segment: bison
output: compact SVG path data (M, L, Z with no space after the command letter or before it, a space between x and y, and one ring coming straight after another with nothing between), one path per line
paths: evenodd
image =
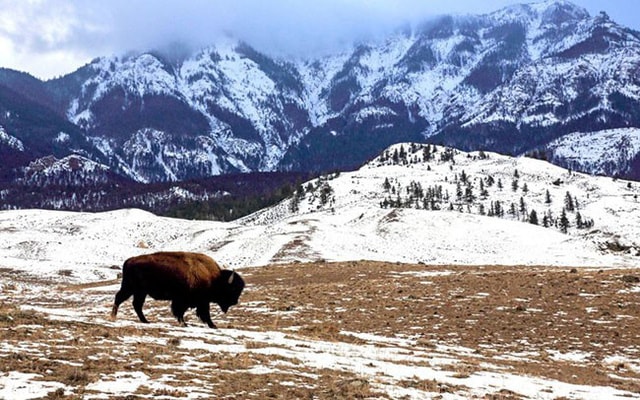
M237 304L245 283L241 276L235 271L220 268L218 264L211 258L203 254L184 252L158 252L158 253L143 255L127 259L123 266L121 288L116 294L111 316L115 320L119 305L133 295L133 306L136 313L141 322L148 323L143 313L142 308L147 295L157 300L170 300L172 313L181 325L186 326L184 319L184 313L190 308L196 308L196 312L199 318L211 328L216 328L210 317L210 302L217 303L225 314L231 306Z

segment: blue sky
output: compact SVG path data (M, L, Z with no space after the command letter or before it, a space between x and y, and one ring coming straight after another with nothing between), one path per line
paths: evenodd
M323 52L344 45L355 39L382 34L403 21L414 21L442 14L487 13L511 4L532 2L527 0L241 0L31 0L0 0L0 66L22 70L44 79L69 73L98 56L148 50L172 42L188 43L193 47L199 47L212 43L221 32L229 32L266 51L278 49L293 52ZM585 7L592 16L604 9L616 22L640 30L640 0L573 0L574 4Z

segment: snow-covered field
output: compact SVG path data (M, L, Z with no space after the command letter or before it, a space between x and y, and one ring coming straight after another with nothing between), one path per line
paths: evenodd
M639 252L640 222L639 183L572 173L542 161L526 158L512 158L490 153L487 158L460 152L452 163L438 160L401 165L375 160L357 171L314 181L316 191L308 190L295 212L291 211L291 199L236 222L191 221L159 217L144 211L130 209L95 214L37 210L4 211L0 213L0 258L3 266L41 275L55 275L60 270L69 270L72 281L83 282L114 278L117 272L112 266L121 264L127 257L158 250L202 251L233 268L296 261L343 261L359 259L440 264L491 265L634 266ZM386 198L406 197L405 189L412 182L419 182L425 192L429 186L443 186L451 198L439 211L410 208L381 208L380 203ZM574 224L575 213L569 213L569 227L566 235L555 228L542 228L543 213L551 212L556 219L561 213L568 192L584 218L594 220L593 227L578 230ZM510 203L520 207L522 198L528 210L537 210L539 224L534 225L506 212L502 218L479 215L479 207L489 210L491 202L500 201L504 210ZM455 200L456 180L463 172L471 182L476 198L470 202ZM496 183L487 192L484 201L479 192L479 182L490 176ZM323 205L318 193L323 184L331 188ZM391 181L398 194L383 190L385 180ZM620 244L626 251L613 252L607 244ZM513 190L513 175L517 172L519 189ZM452 211L447 211L448 203L456 208ZM422 156L417 149L415 157Z
M216 363L205 363L197 356L188 359L189 352L219 353L232 358L250 353L253 362L246 373L257 376L274 373L273 362L262 368L255 357L276 357L282 365L301 363L312 369L310 381L318 380L326 370L351 375L354 387L363 376L367 382L377 381L374 392L393 398L436 398L435 389L418 389L396 384L416 376L448 385L461 384L465 389L444 392L441 397L455 399L501 392L504 398L640 398L639 394L603 386L577 385L520 374L516 371L479 368L461 378L439 368L479 349L449 347L447 341L413 352L416 338L401 338L370 332L365 327L348 335L359 338L355 343L317 338L278 328L279 312L263 310L277 320L271 325L232 329L234 318L215 335L199 327L179 328L167 317L160 324L141 327L129 313L116 322L106 320L121 263L129 256L161 250L202 251L230 267L250 272L257 266L288 263L329 262L366 260L424 265L425 272L411 272L428 280L428 265L459 265L472 267L487 265L604 268L628 269L633 272L638 259L640 228L639 184L572 173L538 160L456 152L454 162L439 159L445 149L438 148L435 158L425 161L422 147L408 152L410 144L392 146L390 154L401 147L409 153L406 163L378 158L359 170L305 183L305 193L293 208L292 199L235 222L190 221L158 217L139 210L121 210L97 214L34 210L0 211L0 270L2 274L0 303L10 310L0 316L3 331L48 330L46 320L38 320L31 328L10 325L16 310L34 311L52 321L90 326L112 337L128 338L111 350L123 367L110 376L88 376L83 387L92 399L132 394L141 386L151 387L166 398L207 397L216 391L195 387L192 380L180 388L169 379L128 367L130 348L148 340L162 349L172 337L180 338L178 348L186 368L216 368ZM80 393L69 384L49 379L45 370L35 373L3 369L0 373L0 398L38 398L56 390L67 395ZM439 210L426 210L419 206L380 207L384 199L406 199L410 182L420 182L423 189L440 185L450 195ZM567 192L576 203L567 232L522 221L535 209L540 219L547 214L559 217ZM53 352L36 343L8 340L1 357L46 357ZM520 212L499 217L485 215L495 201L524 207ZM467 201L455 195L462 175L475 195ZM578 211L594 225L579 229L574 221ZM638 375L638 358L626 356L622 362ZM246 307L259 315L260 304L241 304L237 308ZM494 183L481 195L480 188L490 175ZM66 360L81 370L86 361L71 358ZM557 357L581 357L581 349ZM59 338L60 343L73 342L73 335ZM71 292L59 288L70 285L80 289ZM631 353L640 354L640 342ZM632 286L629 293L638 293L638 286ZM254 291L249 284L246 297ZM375 380L381 374L389 378Z

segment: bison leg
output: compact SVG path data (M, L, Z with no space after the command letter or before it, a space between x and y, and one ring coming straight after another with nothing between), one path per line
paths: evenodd
M131 292L124 290L124 288L121 288L117 293L115 297L114 303L111 314L112 319L115 319L117 314L118 309L121 303L122 303L128 299L132 294Z
M144 304L146 296L146 293L135 293L134 295L133 302L133 306L135 311L141 322L145 323L149 323L149 322L146 318L143 313L142 308Z
M179 323L183 326L187 326L184 320L184 314L187 310L189 308L188 305L187 305L182 302L178 300L173 300L171 304L171 309L173 314L177 319Z
M211 328L217 328L215 324L212 322L210 314L210 308L209 303L203 303L199 305L198 305L196 309L196 312L199 318Z

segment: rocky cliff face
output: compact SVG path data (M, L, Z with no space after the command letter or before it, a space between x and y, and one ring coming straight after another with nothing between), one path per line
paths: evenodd
M69 125L47 133L55 139L62 133L73 139L67 151L78 151L139 182L172 181L242 171L297 170L323 170L355 167L398 141L429 141L466 149L482 149L517 155L546 149L550 143L569 134L640 126L640 34L615 23L603 14L593 16L568 1L544 1L531 4L512 6L490 14L475 16L444 16L413 28L401 29L382 42L359 44L350 52L313 60L275 59L239 41L227 38L183 59L171 59L155 53L98 59L68 76L39 84L0 73L0 82L15 92L28 87L29 94L41 88L43 96L24 95L26 99L63 117ZM8 108L0 118L5 134L25 143L22 153L29 154L25 130L16 130L11 122L15 115ZM20 153L0 135L0 151Z

